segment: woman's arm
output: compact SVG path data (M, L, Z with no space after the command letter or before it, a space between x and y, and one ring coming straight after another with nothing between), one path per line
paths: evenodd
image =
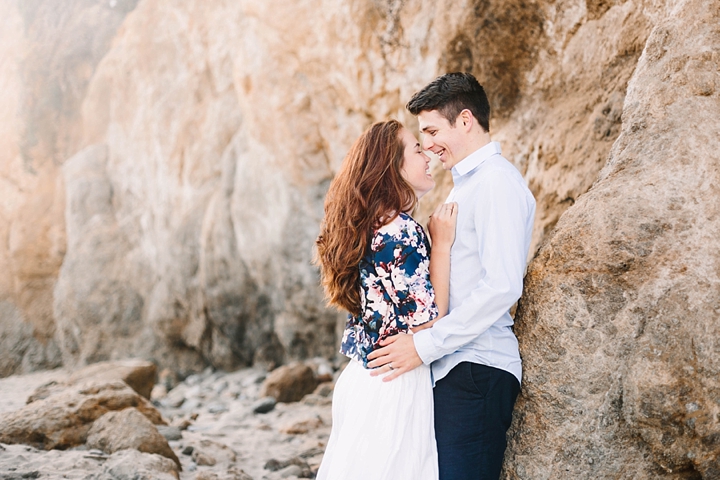
M455 238L455 231L458 209L457 203L440 204L430 217L428 228L432 242L432 246L430 258L430 278L435 294L435 300L440 315L432 321L410 329L414 332L430 327L440 318L448 313L449 305L450 259L450 251Z

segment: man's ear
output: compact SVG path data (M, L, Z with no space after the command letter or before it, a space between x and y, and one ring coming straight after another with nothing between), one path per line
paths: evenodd
M474 117L469 109L464 109L459 113L457 121L456 126L461 126L465 131L469 132L472 128L475 121Z

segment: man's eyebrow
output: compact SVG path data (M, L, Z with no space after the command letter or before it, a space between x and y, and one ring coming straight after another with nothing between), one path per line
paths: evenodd
M427 125L421 129L421 132L425 132L431 129L432 129L436 128L432 125Z

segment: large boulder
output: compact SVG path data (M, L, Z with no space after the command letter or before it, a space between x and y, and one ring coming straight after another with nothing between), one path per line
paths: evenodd
M523 391L519 400L505 466L507 479L571 479L630 478L637 479L720 478L720 286L720 189L720 3L686 0L668 10L651 34L626 94L622 132L597 183L568 210L529 267L516 325L525 369Z
M118 411L108 412L96 420L88 432L86 443L87 447L101 450L109 454L126 449L133 449L146 453L153 453L161 455L174 461L181 470L180 461L170 447L167 441L149 419L133 407Z
M151 362L135 359L107 362L100 362L74 371L68 375L59 373L57 378L38 387L27 399L27 403L48 397L53 394L65 390L68 386L99 382L108 382L118 380L122 381L143 397L149 399L157 377L157 367Z
M18 410L0 414L0 442L10 444L21 443L44 449L64 449L84 444L93 422L108 412L134 407L154 424L161 425L167 424L157 409L146 399L135 392L122 381L70 387L63 391L33 402Z
M133 449L125 449L112 454L104 463L97 473L94 473L84 478L87 480L177 480L180 478L176 463L165 457L160 455L143 453Z

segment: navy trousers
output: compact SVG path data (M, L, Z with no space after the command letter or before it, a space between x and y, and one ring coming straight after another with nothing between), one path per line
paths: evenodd
M462 362L452 369L447 376L436 382L434 390L435 429L438 451L440 480L498 480L501 471L506 445L506 432L511 423L514 404L520 389L519 381L510 373L500 369L468 362Z

